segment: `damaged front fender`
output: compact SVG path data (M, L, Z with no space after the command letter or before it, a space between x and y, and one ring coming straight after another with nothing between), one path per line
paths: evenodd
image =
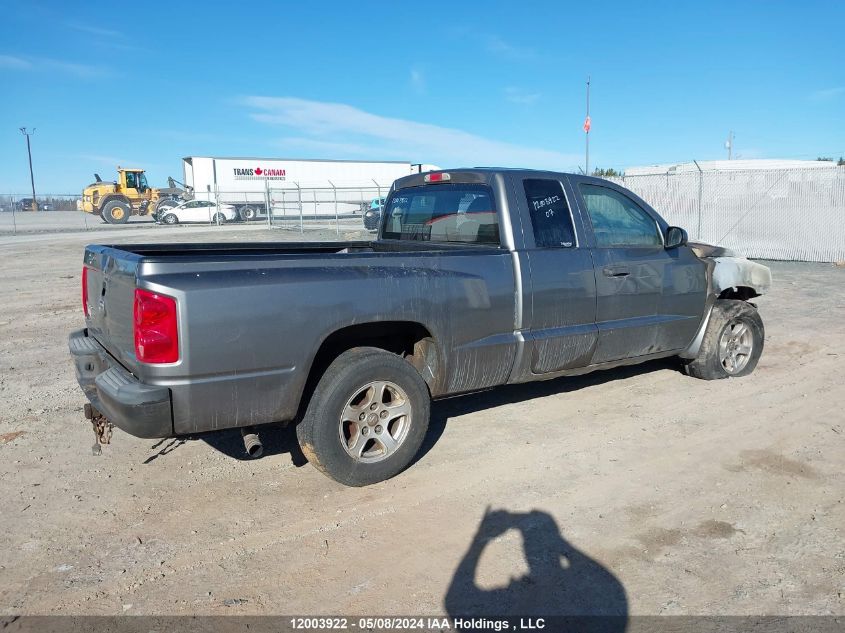
M714 292L717 296L721 295L725 290L743 288L748 288L752 290L755 296L766 294L770 289L772 281L771 272L768 267L741 257L724 256L722 257L713 257L714 266L712 272L711 284Z
M769 268L763 265L735 255L730 250L712 246L710 252L697 250L695 245L694 250L708 264L709 280L709 290L704 317L693 340L687 349L679 355L683 359L693 359L697 356L707 328L715 301L724 296L748 299L765 294L770 290L772 282L771 272Z

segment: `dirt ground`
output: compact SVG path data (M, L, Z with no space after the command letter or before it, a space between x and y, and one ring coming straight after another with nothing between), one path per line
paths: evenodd
M744 379L708 382L687 378L667 361L569 379L499 389L436 403L428 441L417 463L396 479L363 489L343 488L304 463L291 429L265 429L266 456L247 461L237 432L181 440L145 441L117 431L101 456L92 456L93 433L82 417L82 398L65 345L68 332L83 325L79 294L82 247L85 243L172 239L173 233L126 228L125 232L0 237L0 582L0 614L473 614L515 613L726 614L845 614L845 412L845 269L830 265L773 263L773 293L757 300L767 329L766 349L756 373ZM298 233L246 229L213 235L221 239L298 239ZM209 239L209 229L184 229L179 240ZM332 237L333 231L308 234L311 239Z

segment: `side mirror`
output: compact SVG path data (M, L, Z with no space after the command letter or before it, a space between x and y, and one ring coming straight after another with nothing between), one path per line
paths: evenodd
M672 226L670 226L667 230L665 245L666 249L676 248L687 244L688 240L687 232L683 228Z

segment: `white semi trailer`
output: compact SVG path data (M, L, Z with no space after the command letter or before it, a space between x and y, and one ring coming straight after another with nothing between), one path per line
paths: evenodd
M345 215L361 213L371 205L372 201L384 197L395 178L436 169L434 165L395 161L363 161L300 159L211 157L184 157L183 162L184 183L197 199L216 200L234 205L243 221L265 216L269 208L274 217L301 217Z

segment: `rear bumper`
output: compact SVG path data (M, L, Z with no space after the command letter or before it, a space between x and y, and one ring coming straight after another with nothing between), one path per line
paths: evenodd
M114 360L102 346L83 329L73 332L69 338L69 349L75 365L77 381L91 404L112 423L129 434L143 438L159 438L174 436L170 388L148 385L141 382Z

